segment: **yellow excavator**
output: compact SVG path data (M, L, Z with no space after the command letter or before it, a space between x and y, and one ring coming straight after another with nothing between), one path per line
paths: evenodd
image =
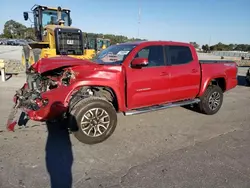
M111 41L110 39L100 38L97 37L97 38L92 37L94 38L89 37L86 35L85 39L87 39L86 46L87 49L95 49L95 53L99 53L101 50L105 49L111 45Z
M96 38L96 51L97 53L102 50L105 49L111 45L111 43L110 39L100 38Z
M84 43L82 31L79 28L71 27L72 21L70 14L70 10L62 7L55 8L39 5L34 5L31 9L32 12L23 12L24 20L30 20L29 13L33 13L34 25L34 29L36 38L36 42L31 42L24 46L22 53L22 63L26 69L41 58L45 58L54 57L60 55L65 55L81 59L91 59L96 54L96 50L93 48L86 47Z

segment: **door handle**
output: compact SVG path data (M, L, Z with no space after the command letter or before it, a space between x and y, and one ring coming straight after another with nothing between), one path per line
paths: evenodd
M170 75L166 72L161 72L160 76L167 76Z
M199 71L196 69L192 69L192 73L197 73Z

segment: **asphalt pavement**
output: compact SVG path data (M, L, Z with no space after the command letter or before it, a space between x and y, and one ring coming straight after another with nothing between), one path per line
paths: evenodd
M250 157L250 139L249 135L250 127L250 87L244 86L244 78L247 68L239 68L239 85L225 94L223 106L217 115L208 116L180 107L128 117L119 114L117 128L112 136L104 142L99 144L90 146L81 143L59 126L53 126L35 122L29 122L27 128L18 129L14 132L6 132L5 125L12 103L11 99L16 89L22 86L26 75L13 76L6 81L0 83L0 171L0 188L38 188L53 187L96 188L100 187L119 188L143 188L188 187L192 188L199 187L235 187L244 188L250 187Z

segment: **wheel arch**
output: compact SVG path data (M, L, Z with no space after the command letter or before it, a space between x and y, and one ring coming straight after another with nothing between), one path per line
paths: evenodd
M83 85L75 88L70 92L66 100L69 105L71 105L70 102L74 97L79 97L83 96L84 97L86 91L89 90L90 90L88 96L85 97L95 96L104 98L113 104L114 107L117 112L118 112L121 110L122 102L117 90L110 86L102 85ZM93 92L92 96L90 93L91 90ZM108 96L109 95L111 96Z
M206 90L210 85L217 85L222 89L223 93L225 92L227 88L227 84L226 77L224 76L217 76L219 77L214 77L210 79L209 79L203 84L199 94L199 96L202 96Z

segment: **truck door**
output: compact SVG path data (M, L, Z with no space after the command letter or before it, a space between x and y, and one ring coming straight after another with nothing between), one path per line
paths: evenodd
M165 46L165 49L167 58L171 65L170 66L170 72L169 70L170 76L170 89L171 101L186 99L192 98L196 96L198 94L200 85L200 76L201 74L200 69L200 65L198 61L199 60L195 60L189 47L187 46L174 46L168 45L170 46Z
M126 70L127 76L127 105L129 109L132 109L147 106L155 105L164 102L168 100L169 86L168 88L169 82L169 77L164 57L164 50L163 46L159 45L151 45L141 49L133 58L140 57L148 58L148 66L140 68L141 69L136 68L132 68L131 66L127 67L127 72Z

